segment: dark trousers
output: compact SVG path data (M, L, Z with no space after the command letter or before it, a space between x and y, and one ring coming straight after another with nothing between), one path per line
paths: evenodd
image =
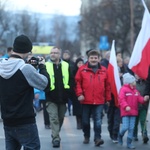
M46 109L46 101L44 100L40 100L41 103L43 108L43 112L44 124L46 125L50 125L49 115Z
M70 116L71 114L71 109L72 103L71 99L68 99L68 110Z
M84 137L88 137L89 139L90 135L90 120L91 114L93 119L94 125L94 140L99 139L101 139L101 131L102 117L101 117L104 105L93 105L83 104L82 107L82 123L83 127Z
M121 119L120 114L120 109L118 107L114 106L109 106L107 115L108 119L108 130L111 138L114 139L112 138L117 138L118 136Z

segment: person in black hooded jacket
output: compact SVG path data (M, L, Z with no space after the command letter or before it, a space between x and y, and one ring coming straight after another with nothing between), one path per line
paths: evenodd
M76 117L77 129L82 129L82 106L78 100L76 95L74 91L74 93L73 95L74 95L72 99L73 105L73 115L77 116ZM76 62L75 63L73 72L74 78L77 72L79 67L80 67L84 64L84 60L81 58L77 58ZM74 85L74 89L75 91L75 83Z
M26 149L31 150L40 150L40 142L36 123L35 116L36 115L34 111L33 104L34 92L34 88L42 90L47 90L49 86L49 77L44 64L45 60L39 57L39 67L40 73L37 72L35 68L31 65L25 63L25 60L31 51L32 49L32 44L29 38L25 35L21 35L16 37L14 41L13 48L13 52L9 59L0 59L0 95L1 111L4 127L5 136L6 150L20 150L22 146Z

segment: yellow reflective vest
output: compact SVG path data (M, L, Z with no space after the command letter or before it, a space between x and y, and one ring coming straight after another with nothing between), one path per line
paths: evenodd
M69 89L70 88L69 83L69 71L68 73L69 68L69 64L67 62L63 61L61 63L62 74L64 87L65 89ZM54 90L55 88L55 79L54 72L53 63L51 62L47 62L45 63L47 71L50 77L50 91Z

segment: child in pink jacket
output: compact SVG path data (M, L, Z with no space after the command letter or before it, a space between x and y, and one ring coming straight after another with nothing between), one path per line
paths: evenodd
M125 73L123 76L123 82L124 84L121 89L119 95L119 102L121 114L122 120L122 126L121 126L119 134L118 139L119 144L123 145L123 137L126 131L128 131L127 140L127 147L130 149L134 149L135 147L136 146L132 145L133 134L135 123L136 116L138 115L138 103L143 103L149 100L149 96L142 97L139 92L140 91L137 91L135 87L136 85L135 77L128 73Z

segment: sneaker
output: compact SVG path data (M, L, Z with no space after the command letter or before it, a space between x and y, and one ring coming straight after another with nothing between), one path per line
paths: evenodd
M95 141L95 146L99 146L105 143L104 142L102 139L98 139L96 140Z
M113 144L114 143L118 143L118 139L112 139Z
M135 147L132 143L132 139L131 139L127 137L127 148L131 149L135 149Z
M56 140L57 141L52 141L53 147L58 148L56 147L60 147L60 141Z
M83 142L84 144L88 144L89 142L89 137L85 137Z
M148 144L146 143L150 140L149 139L148 137L143 137L143 143L146 144Z
M126 146L128 147L126 148L131 149L135 149L135 146L131 144L130 144Z

